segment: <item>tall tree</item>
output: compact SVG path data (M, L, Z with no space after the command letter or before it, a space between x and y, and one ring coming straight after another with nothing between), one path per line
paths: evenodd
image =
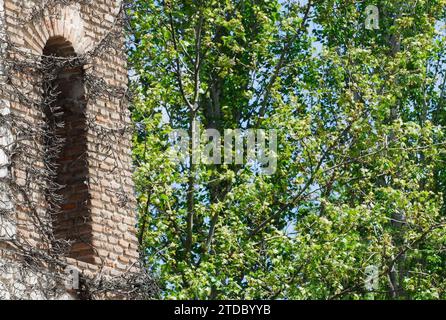
M140 240L147 266L158 279L166 298L350 299L355 298L445 298L445 230L443 214L445 185L444 95L445 73L444 35L442 28L445 1L304 1L228 0L224 1L146 0L132 2L127 9L131 18L129 50L135 100L132 110L136 126L134 156L137 169L135 176L140 206ZM251 164L206 165L192 162L192 151L187 162L178 163L169 156L169 133L176 128L183 128L191 134L194 120L198 120L203 129L264 129L274 129L278 131L277 170L271 175L263 175ZM368 5L376 5L380 14L378 31L365 28Z

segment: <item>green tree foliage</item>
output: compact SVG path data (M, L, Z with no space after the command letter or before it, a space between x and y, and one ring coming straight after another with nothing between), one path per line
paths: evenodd
M135 0L128 6L131 19L129 51L135 100L132 110L137 129L134 138L135 177L140 213L140 240L147 267L159 281L164 298L300 299L446 299L446 238L444 197L446 193L445 106L445 66L444 0L311 1L243 0ZM175 128L191 129L192 119L200 120L203 128L227 129L244 128L276 129L278 133L278 165L275 175L261 175L248 165L192 165L175 163L168 155L168 134ZM368 5L376 5L380 11L379 30L365 29ZM372 288L365 286L370 266L376 267L377 285Z

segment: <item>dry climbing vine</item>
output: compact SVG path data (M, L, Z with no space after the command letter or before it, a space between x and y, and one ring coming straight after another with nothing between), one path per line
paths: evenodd
M58 129L65 125L57 116L63 112L55 102L61 92L55 81L62 70L79 68L88 69L83 78L86 105L94 104L100 99L112 101L119 106L121 119L125 119L130 96L127 89L109 84L95 72L97 60L122 50L123 29L126 25L125 4L121 4L112 25L96 44L83 54L60 56L37 54L18 45L7 30L9 21L3 20L0 30L1 51L0 98L0 224L2 231L0 245L0 281L0 299L41 298L57 298L66 294L70 263L68 257L73 241L56 237L54 230L54 219L61 211L62 198L60 192L62 186L56 182L58 166L57 161L65 140L58 135ZM114 274L107 271L104 265L98 267L96 271L89 274L81 272L79 276L79 286L73 286L71 293L76 293L78 298L93 299L108 297L133 299L153 297L157 290L154 282L138 263L133 263L125 273ZM121 167L119 155L115 154L113 146L134 129L122 121L116 126L107 126L100 124L84 110L86 129L97 137L97 150L115 164L109 170L111 174ZM85 8L93 5L91 0L41 0L22 3L20 17L15 17L17 25L27 29L31 23L58 14L58 8L75 4ZM115 193L121 207L130 206L130 196L122 189ZM92 19L97 19L100 24L107 24L94 9L88 11ZM15 230L24 230L28 237L14 236ZM15 105L26 110L25 114L13 112Z

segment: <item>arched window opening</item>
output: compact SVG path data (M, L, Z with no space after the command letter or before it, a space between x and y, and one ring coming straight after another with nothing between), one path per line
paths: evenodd
M50 182L47 196L49 209L53 217L53 224L54 234L56 239L72 241L72 245L70 249L69 256L78 260L89 262L93 262L91 219L89 207L87 152L86 104L84 84L84 69L77 63L60 63L76 55L70 42L61 37L54 37L48 41L43 51L44 58L50 66L46 72L51 73L48 83L44 83L45 100L49 102L45 109L45 114L47 127L46 156L45 161L54 168L54 173ZM53 61L55 68L50 68Z

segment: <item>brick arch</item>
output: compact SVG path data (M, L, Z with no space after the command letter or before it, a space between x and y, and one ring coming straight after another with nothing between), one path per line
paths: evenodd
M72 44L74 51L78 54L82 54L89 51L93 45L91 39L86 37L85 32L85 23L81 14L81 6L78 4L74 4L68 6L58 5L51 9L50 13L47 8L41 18L29 23L23 30L23 38L25 46L35 55L41 55L48 41L53 38L63 38Z

